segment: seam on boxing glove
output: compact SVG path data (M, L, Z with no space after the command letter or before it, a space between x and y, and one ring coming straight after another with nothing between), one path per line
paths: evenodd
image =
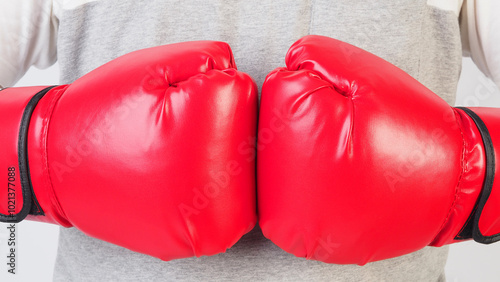
M43 124L41 134L40 143L40 147L42 151L42 157L43 163L41 164L43 168L43 177L45 184L46 189L47 190L43 191L50 194L51 204L57 211L60 216L54 219L58 221L58 223L64 226L70 226L70 225L64 212L60 205L56 194L55 194L50 175L50 171L48 161L48 153L47 144L48 134L50 123L51 118L54 112L55 106L66 90L69 86L63 87L65 88L55 90L52 96L49 105L43 115ZM65 220L62 223L61 220Z
M467 146L462 128L463 125L459 123L459 120L461 120L455 110L454 109L454 113L456 118L456 122L461 134L463 142L462 150L463 150L461 161L461 173L459 181L456 187L460 187L461 180L463 179L463 175L466 168L465 161L469 157L466 157L467 149L466 151L466 146ZM454 239L455 240L466 240L471 238L470 236L466 236L460 235L464 229L469 223L472 218L472 216L471 216L475 210L475 206L471 213L459 232ZM457 195L457 200L460 196L459 191L456 191Z
M29 181L29 184L28 184L32 194L32 205L29 214L34 215L45 215L45 214L38 201L35 194L32 186L31 175L29 167L29 162L27 145L28 133L29 126L32 114L34 112L36 105L41 98L45 96L45 95L56 86L51 86L41 91L41 96L36 102L32 109L30 109L31 113L29 114L29 118L25 119L24 114L22 123L27 123L25 129L24 127L25 132L21 133L19 137L21 143L21 138L23 138L25 144L22 148L20 142L19 149L19 158L20 162L19 169L20 167L21 182L24 189L25 185L22 180ZM26 162L24 168L21 162L25 160L23 160L21 156L21 150L25 150L23 153ZM23 168L26 169L25 174L27 175L23 175ZM31 100L27 107L28 109ZM21 135L22 134L25 136L21 137Z
M485 151L486 167L485 176L480 195L473 212L473 220L463 231L472 233L472 238L477 242L485 244L488 244L496 242L500 240L500 234L490 235L492 236L486 236L481 233L479 226L479 222L483 209L487 202L492 190L495 173L495 154L493 144L487 127L482 120L476 113L469 109L464 107L458 107L463 111L474 121L481 135Z
M477 200L473 208L464 224L458 233L454 238L454 240L459 240L463 241L464 240L468 240L472 238L472 232L473 216L475 213L477 209Z
M51 86L40 91L33 96L25 107L21 120L18 136L18 158L19 170L22 194L23 201L23 205L19 213L10 215L0 214L0 222L17 223L25 219L29 214L38 215L43 215L43 211L40 206L33 191L29 167L27 144L28 131L32 115L39 101L55 86Z
M438 237L441 236L441 233L448 222L457 204L460 197L460 191L461 183L463 179L465 167L466 151L466 142L462 128L456 113L453 111L455 118L455 122L460 131L460 135L462 139L462 147L460 161L460 168L461 168L459 177L457 183L455 187L454 198L453 202L442 224L435 235L433 241L430 245L434 245L437 241Z

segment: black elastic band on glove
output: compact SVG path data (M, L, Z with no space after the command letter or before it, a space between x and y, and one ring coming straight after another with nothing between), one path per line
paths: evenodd
M21 211L16 214L6 215L0 213L0 222L17 223L25 219L29 214L36 215L45 215L39 204L34 194L30 174L29 167L27 143L28 133L31 117L38 103L45 94L56 86L52 86L44 89L33 96L28 103L25 109L21 120L18 138L18 158L23 204Z
M469 109L464 107L457 107L466 113L475 123L481 135L485 151L486 167L485 176L482 189L480 195L473 212L469 218L466 225L455 239L467 239L472 238L477 242L485 244L488 244L496 242L500 240L500 234L496 234L491 236L486 236L482 234L479 228L479 221L484 208L492 191L495 174L495 153L491 137L487 128L484 122L476 113Z

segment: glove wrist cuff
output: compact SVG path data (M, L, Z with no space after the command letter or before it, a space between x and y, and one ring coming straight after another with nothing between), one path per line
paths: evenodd
M495 177L495 175L500 175L499 167L500 139L500 119L496 113L490 108L460 108L474 121L481 135L485 152L485 175L481 192L469 221L462 231L462 233L480 243L488 244L496 242L500 240L500 223L498 219L500 218L500 182Z
M27 218L31 220L41 221L66 225L67 221L63 217L59 217L51 211L53 210L49 203L43 199L48 198L42 192L34 190L32 172L30 168L30 164L32 153L29 137L32 125L33 116L39 104L42 103L43 99L54 87L41 86L37 87L6 88L0 91L0 123L2 126L2 131L0 134L0 147L2 158L0 158L0 169L7 170L3 173L7 188L4 193L0 193L0 222L18 223ZM49 212L45 211L48 207Z
M40 100L52 87L31 87L27 88L8 88L1 91L2 98L0 102L0 124L2 124L2 130L0 142L0 147L3 152L0 161L0 167L7 170L4 174L7 179L7 192L0 195L0 221L5 222L19 222L26 218L28 214L39 215L44 214L37 201L31 184L27 154L27 134L32 113L34 109Z

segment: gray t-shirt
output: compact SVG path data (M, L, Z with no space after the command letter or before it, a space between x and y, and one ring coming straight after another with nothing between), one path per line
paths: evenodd
M304 35L317 34L329 36L348 42L378 55L398 66L453 105L461 67L462 53L459 25L456 13L430 5L425 0L405 1L384 0L376 1L343 0L265 1L244 0L140 1L108 0L104 1L89 1L73 9L64 11L59 18L58 45L57 50L63 83L69 83L102 64L128 52L147 47L177 42L204 39L227 41L232 47L238 68L254 77L260 88L267 73L273 69L284 65L284 57L291 44ZM448 248L427 248L405 256L360 266L352 265L334 265L298 258L281 250L262 235L261 230L257 227L225 253L209 257L183 259L166 262L88 237L76 229L61 229L54 279L58 281L224 281L228 280L349 281L443 281Z

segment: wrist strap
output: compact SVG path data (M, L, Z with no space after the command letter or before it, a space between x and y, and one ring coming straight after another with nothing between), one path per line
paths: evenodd
M23 205L20 211L17 213L4 214L0 213L0 222L16 223L21 221L26 218L28 214L37 215L45 215L34 194L30 176L27 146L27 141L28 131L32 114L36 106L40 100L47 93L56 86L52 86L43 89L37 93L30 99L23 112L20 124L18 138L18 144L17 148L18 154L19 178L20 177ZM9 88L7 88L0 90L2 91Z
M481 135L483 142L485 153L486 164L485 177L480 195L473 212L471 214L465 226L457 237L462 239L467 238L472 238L477 242L485 244L488 244L496 242L500 240L500 234L490 235L492 236L486 236L480 231L479 222L484 208L492 191L495 174L495 153L491 136L483 120L473 111L464 107L457 107L466 113L475 123Z

